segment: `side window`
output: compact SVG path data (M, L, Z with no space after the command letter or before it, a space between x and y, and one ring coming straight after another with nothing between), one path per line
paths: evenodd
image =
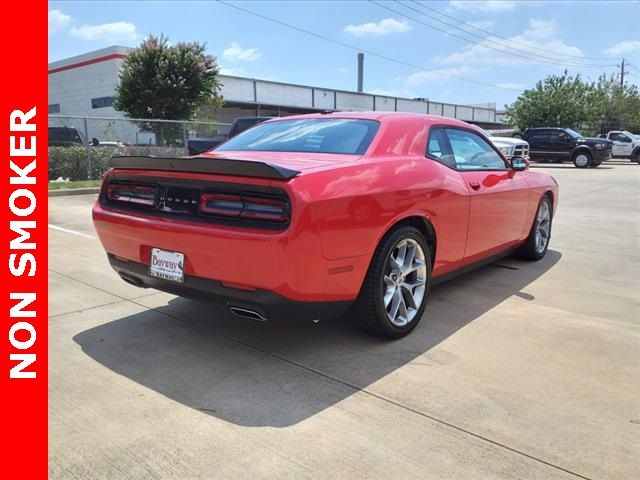
M530 133L529 137L529 141L532 142L544 142L548 141L548 133L550 133L546 130L535 130Z
M618 133L615 133L610 135L610 140L612 141L625 142L631 142L631 138L630 140L626 135Z
M565 133L559 130L551 130L549 134L549 140L552 142L560 142L562 139L562 137L566 137Z
M507 166L505 162L489 143L480 136L472 132L459 129L446 129L446 133L452 150L456 167L459 170L506 170Z
M451 168L457 168L447 140L445 130L442 128L436 127L432 127L429 132L429 137L427 147L427 156Z

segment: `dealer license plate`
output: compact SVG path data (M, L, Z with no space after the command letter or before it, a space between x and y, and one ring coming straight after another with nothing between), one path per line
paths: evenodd
M152 248L151 253L149 272L151 276L177 282L182 283L184 279L184 254L178 252L168 251L156 248Z

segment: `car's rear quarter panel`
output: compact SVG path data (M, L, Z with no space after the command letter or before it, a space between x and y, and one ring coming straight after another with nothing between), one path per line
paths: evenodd
M450 175L447 168L423 157L399 159L395 157L378 158L359 165L341 168L338 175L331 171L313 175L306 184L312 211L322 243L323 256L328 259L344 259L362 256L370 258L381 238L394 224L413 216L424 218L433 225L438 239L434 272L443 273L457 266L464 254L469 208L469 199L466 186L459 177Z
M443 274L458 267L464 254L469 210L469 199L467 187L463 180L448 168L425 157L428 130L433 119L399 116L386 118L365 156L352 165L343 165L333 170L316 172L298 179L309 197L322 245L323 254L328 259L344 259L362 256L370 258L383 235L397 223L409 217L422 217L432 224L438 240L434 265L434 275Z

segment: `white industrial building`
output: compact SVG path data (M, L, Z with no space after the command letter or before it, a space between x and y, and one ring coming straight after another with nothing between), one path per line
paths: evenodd
M113 95L118 82L118 73L130 49L126 47L113 46L48 64L48 110L50 114L57 114L87 116L122 117L122 113L116 111L112 106Z
M456 118L488 127L500 123L501 119L496 113L495 104L477 105L457 105L426 100L394 97L277 82L226 75L220 75L224 104L217 121L227 123L239 116L265 115L278 116L327 110L352 111L400 111L426 113ZM113 46L50 63L48 67L48 110L50 114L69 116L124 118L123 114L113 109L113 98L120 68L130 49L126 47Z

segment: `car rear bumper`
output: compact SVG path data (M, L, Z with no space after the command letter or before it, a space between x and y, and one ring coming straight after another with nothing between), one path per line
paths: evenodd
M259 296L259 292L269 292L294 302L311 303L352 301L357 297L371 257L367 255L333 260L323 258L318 235L311 226L297 227L293 225L284 231L261 231L148 216L105 208L98 201L93 210L94 224L99 238L107 254L126 262L130 265L138 264L143 266L145 275L150 262L151 250L157 248L184 254L184 273L186 277L195 278L233 285ZM145 280L145 286L164 289L164 284L158 286L151 280ZM211 289L207 287L199 290L207 291ZM123 270L126 265L118 265Z
M172 294L184 297L210 301L228 308L237 315L262 320L285 318L294 318L302 320L311 320L325 318L334 318L343 315L351 307L352 301L309 302L291 300L274 292L259 289L247 290L231 287L220 281L216 280L186 275L182 283L175 282L154 277L149 275L149 267L141 263L118 258L114 255L108 254L109 262L113 268L126 282L142 288L152 288ZM251 312L258 315L250 315L245 312Z

